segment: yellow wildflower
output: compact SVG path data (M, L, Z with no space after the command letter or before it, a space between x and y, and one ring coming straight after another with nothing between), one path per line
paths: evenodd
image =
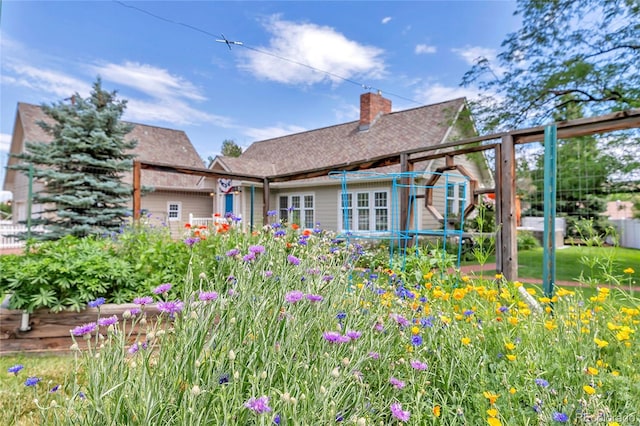
M596 393L596 389L589 385L585 385L584 384L583 389L588 395L592 395Z
M599 348L603 348L607 346L608 346L609 343L605 340L597 339L599 338L594 338L594 342Z
M506 356L509 361L513 361L517 359L516 355L511 354L507 354Z
M516 346L515 345L514 343L508 342L510 343L505 343L505 348L508 350L514 350Z
M544 325L547 330L552 330L557 328L557 324L555 324L552 320L548 320L547 322L546 320Z
M625 269L624 268L623 273L628 274L634 274L635 272L635 270L633 268L629 267Z
M503 274L499 273L495 274L495 279L498 279L499 280L503 278Z
M440 405L435 405L432 410L435 417L440 417L441 413L441 409Z
M413 326L411 329L412 334L415 335L419 334L420 332L420 328L416 326Z
M514 394L518 391L513 387L512 386L509 390L509 393L513 395Z
M465 337L461 338L461 340L462 344L467 345L469 345L471 343L471 339L467 337Z
M494 408L493 408L486 410L487 415L491 417L497 417L498 415L498 410Z
M599 370L593 367L587 367L586 372L587 374L592 375L597 375L599 372Z
M495 404L500 395L489 391L484 391L483 393L484 397L488 399L490 404L493 405Z
M489 417L488 419L487 417L487 421L490 426L502 426L502 425L501 421L497 418L493 417Z

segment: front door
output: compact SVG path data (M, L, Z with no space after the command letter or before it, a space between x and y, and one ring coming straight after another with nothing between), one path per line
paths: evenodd
M234 209L233 208L233 197L234 197L233 193L229 193L231 194L225 194L225 214L228 213L233 213Z

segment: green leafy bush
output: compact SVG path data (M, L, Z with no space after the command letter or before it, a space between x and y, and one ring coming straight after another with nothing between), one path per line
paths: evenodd
M517 247L518 251L530 250L536 248L540 247L540 243L534 236L532 232L528 231L518 231L517 236Z
M102 296L110 303L128 303L138 294L144 293L163 282L171 282L177 290L181 290L189 267L190 248L182 241L173 241L166 228L153 228L146 226L132 226L109 238L89 237L81 238L70 236L36 245L31 252L22 256L13 255L1 257L2 274L0 278L0 294L11 294L9 308L24 309L31 312L41 308L48 308L55 312L65 310L80 310L90 301Z

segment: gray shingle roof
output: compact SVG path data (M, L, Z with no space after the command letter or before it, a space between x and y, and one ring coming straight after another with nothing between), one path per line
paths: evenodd
M366 131L359 131L359 121L351 122L257 142L253 143L239 158L217 157L230 171L238 173L269 175L296 172L396 153L417 148L436 145L443 142L454 119L465 102L464 97L453 100L383 115Z

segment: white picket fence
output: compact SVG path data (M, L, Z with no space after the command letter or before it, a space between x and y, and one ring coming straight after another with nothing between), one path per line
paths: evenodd
M21 248L25 246L25 241L13 237L11 236L20 233L27 232L27 227L24 225L20 225L8 223L0 223L0 249ZM32 230L35 231L42 231L42 227L33 227Z

